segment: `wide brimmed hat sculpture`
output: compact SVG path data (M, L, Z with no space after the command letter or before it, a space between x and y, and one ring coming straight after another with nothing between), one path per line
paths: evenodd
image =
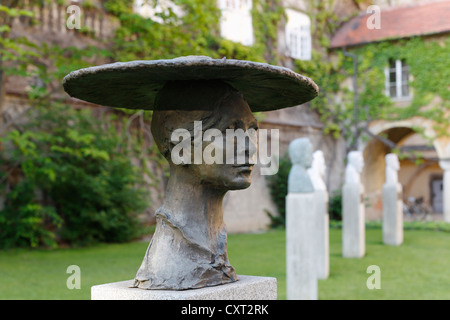
M238 280L235 270L229 263L227 252L227 238L222 209L223 199L227 191L247 188L250 184L253 165L250 161L243 164L176 163L170 156L175 143L170 137L174 130L184 128L189 132L196 131L193 123L202 121L203 129L214 128L224 132L229 128L242 129L247 132L253 128L257 130L257 122L252 112L268 111L300 105L314 99L318 94L318 87L312 80L286 68L248 61L225 59L214 59L203 56L190 56L166 60L122 62L87 68L72 72L64 78L63 87L70 96L96 104L118 108L154 110L151 127L154 140L170 164L170 176L162 206L155 213L157 226L143 261L131 286L146 289L160 289L181 290L226 284ZM251 139L243 151L248 159L250 145L257 143ZM205 148L208 143L202 142L200 148ZM189 139L186 144L197 143Z
M64 89L70 96L100 105L121 108L151 110L155 109L155 99L158 93L167 81L200 80L220 80L230 85L241 93L253 112L274 110L299 105L307 102L318 96L318 86L309 78L298 74L287 68L275 66L263 63L229 59L214 59L204 56L188 56L174 59L122 62L87 68L75 71L66 76L63 81Z

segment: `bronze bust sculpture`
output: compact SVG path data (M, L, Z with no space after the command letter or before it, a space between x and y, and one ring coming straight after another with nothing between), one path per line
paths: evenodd
M222 200L228 190L244 189L250 186L253 164L250 160L256 149L256 140L250 139L245 148L236 151L235 158L240 152L245 160L242 164L235 161L209 164L193 160L194 154L183 154L182 161L174 161L173 152L177 143L172 136L174 131L180 129L193 133L196 121L201 121L203 133L211 127L225 133L227 129L257 130L257 121L251 112L272 110L302 104L314 98L318 93L318 88L312 80L297 74L288 69L254 62L193 56L167 60L143 61L119 63L74 71L63 80L64 88L71 96L107 106L153 110L152 133L160 151L170 164L170 176L163 204L156 212L157 227L135 279L134 286L146 289L163 289L180 290L218 285L238 280L234 269L229 263L227 253L227 235L223 219ZM202 140L200 144L202 152L216 142ZM199 143L193 137L187 144Z

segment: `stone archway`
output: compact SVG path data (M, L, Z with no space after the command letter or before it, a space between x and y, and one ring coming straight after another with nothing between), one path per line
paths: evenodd
M448 193L450 192L450 161L444 160L450 157L450 144L448 139L444 138L436 138L431 123L419 118L413 118L408 120L394 122L376 121L371 126L371 132L376 135L386 138L393 142L400 147L413 137L418 135L414 129L420 127L424 129L424 135L432 141L432 147L425 147L422 149L431 154L425 162L419 165L408 159L401 161L401 169L399 173L399 179L404 188L404 197L412 196L417 197L423 197L429 205L433 208L433 204L432 199L433 195L431 179L441 179L441 186L443 186L442 195L444 220L450 222L450 201ZM365 161L365 165L361 177L362 183L364 184L367 204L366 213L368 219L381 219L382 211L382 207L381 190L385 180L385 162L384 157L387 153L391 152L391 148L376 138L373 138L363 144L362 148ZM448 147L449 155L445 154Z

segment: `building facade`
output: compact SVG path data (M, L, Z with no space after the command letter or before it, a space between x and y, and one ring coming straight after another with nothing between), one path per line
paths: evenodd
M371 135L365 141L361 141L360 150L364 152L365 166L362 174L367 198L367 218L380 219L382 211L381 189L384 182L384 155L394 151L401 155L401 164L399 174L399 180L403 188L403 199L405 204L418 203L424 204L424 208L433 213L443 214L444 221L450 221L450 186L448 180L450 141L446 134L450 131L448 101L448 96L439 89L448 79L448 67L439 63L447 55L450 36L450 1L397 1L394 6L391 2L379 1L380 11L376 13L380 23L379 28L370 28L370 19L374 18L375 12L363 12L350 20L339 29L332 39L331 48L336 52L347 50L360 55L361 61L365 48L376 52L371 60L374 67L377 59L384 59L377 67L383 69L384 88L380 88L391 103L390 113L383 120L377 119L370 121L368 128ZM431 78L436 80L435 85L425 89ZM433 215L437 219L442 219L441 215ZM440 113L439 117L431 116ZM442 69L438 73L435 69ZM407 114L407 110L414 111ZM436 48L434 52L430 48Z
M299 61L311 61L315 53L327 53L329 46L333 52L360 47L373 42L385 41L393 37L404 39L413 36L447 37L446 33L450 28L418 30L414 23L415 34L384 34L377 39L365 38L369 33L358 34L359 28L355 24L362 24L369 3L344 0L316 2L306 1L289 1L218 0L215 7L221 12L217 27L220 37L247 47L251 52L257 40L254 15L255 10L261 10L263 2L282 7L283 14L275 27L276 37L273 50L277 53L276 64L294 69ZM63 47L94 45L99 47L106 46L120 24L116 16L107 13L103 7L104 1L68 1L64 3L45 2L38 6L31 0L25 0L24 8L34 11L37 24L26 17L14 18L11 35L15 37L26 36L42 43L56 43ZM423 137L415 134L417 126L421 126L433 141L433 149L427 150L424 163L420 168L408 159L402 160L399 177L405 191L405 196L424 197L436 211L445 210L444 195L450 188L444 181L445 157L450 157L447 150L448 140L436 136L432 129L433 124L421 118L412 118L396 122L376 121L370 122L370 129L375 136L388 136L401 148L407 151L416 147L424 148ZM284 156L291 140L301 137L309 137L315 150L323 150L327 165L326 184L330 193L340 190L342 185L346 153L350 150L345 139L324 133L324 126L320 113L307 104L282 110L267 112L260 121L260 129L279 129L279 157ZM227 193L224 204L224 217L230 232L244 232L265 229L270 221L267 212L277 215L277 209L271 199L265 176L261 176L256 165L251 187L245 190ZM370 203L369 215L376 219L381 211L379 191L383 182L384 164L381 160L390 149L376 138L359 144L365 155L366 165L363 178ZM392 98L396 104L408 104L414 93L407 80L415 76L407 61L398 56L386 62L384 94ZM2 97L2 120L4 125L28 107L26 91L32 80L9 77L2 87L5 93ZM169 1L137 0L130 4L136 14L160 24L166 21L161 17L172 17L174 25L186 13L182 4ZM323 45L317 37L317 11L322 9L321 4L340 21L349 21L336 32L329 45ZM420 1L374 1L381 9L381 30L395 32L395 22L409 20L394 18L400 11L392 15L392 22L386 12L403 5L420 5ZM67 22L73 12L66 11L72 4L81 8L81 30L68 29ZM148 210L149 217L159 205L164 191L164 178L153 201L153 207ZM93 106L74 100L70 103L91 107ZM111 62L106 60L91 62L97 64ZM435 23L441 26L446 23Z

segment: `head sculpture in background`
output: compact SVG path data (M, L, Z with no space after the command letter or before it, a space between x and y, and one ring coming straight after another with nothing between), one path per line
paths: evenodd
M289 155L292 165L288 178L288 193L307 193L314 192L314 187L310 177L307 172L307 169L311 167L312 162L312 158L313 146L308 138L299 138L292 141L289 145Z
M313 158L311 168L308 169L308 174L309 174L315 190L319 190L326 191L326 185L324 181L325 176L326 172L326 167L324 155L322 151L320 150L316 150L313 154Z
M385 171L385 184L388 185L397 185L398 181L398 172L400 168L400 165L399 160L397 155L393 153L388 153L390 154L386 154L385 159L386 168Z
M360 179L360 175L363 169L364 165L364 161L362 153L359 151L352 151L348 153L347 160L348 162L346 167L345 178L345 183L348 184L359 184L361 183Z

